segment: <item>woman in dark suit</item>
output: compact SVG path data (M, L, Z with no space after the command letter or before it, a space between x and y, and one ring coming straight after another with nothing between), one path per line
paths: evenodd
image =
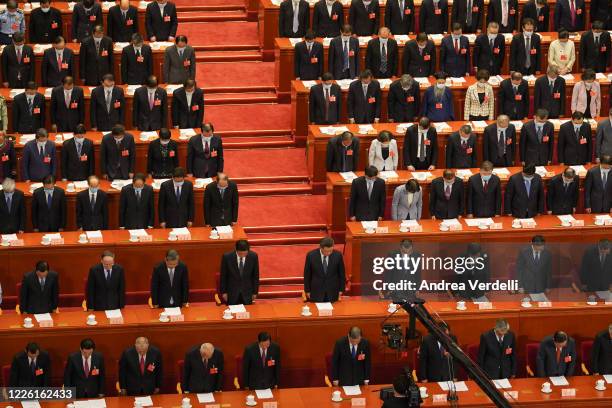
M176 141L172 140L170 131L166 128L160 129L159 138L150 143L148 149L148 155L147 172L151 178L171 178L175 168L179 166L178 155L178 145Z

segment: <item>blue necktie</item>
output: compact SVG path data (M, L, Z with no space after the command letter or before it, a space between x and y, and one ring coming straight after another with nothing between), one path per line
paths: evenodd
M354 359L356 356L356 348L353 344L351 347L351 354Z
M344 41L343 53L344 57L344 62L343 66L344 70L348 70L350 69L349 58L349 51L348 40L346 41Z
M530 189L531 181L526 179L525 180L525 184L527 196L528 198L530 194Z
M176 188L176 197L178 203L180 200L180 188L178 185Z
M6 201L7 207L10 213L11 208L12 200L11 196L7 195L6 197Z
M47 204L49 208L51 208L52 202L52 195L53 194L49 193L47 195Z

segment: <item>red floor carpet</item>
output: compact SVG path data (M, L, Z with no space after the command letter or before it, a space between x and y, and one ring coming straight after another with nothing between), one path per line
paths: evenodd
M258 255L260 263L260 278L299 277L303 276L303 270L304 260L307 252L315 248L317 245L279 245L275 246L254 247L253 249Z
M326 199L326 195L290 195L283 196L244 197L240 199L240 208L238 221L241 225L246 227L269 226L325 224Z
M196 78L200 87L213 88L231 88L258 87L274 87L274 62L223 62L221 63L198 63L196 66Z
M261 149L239 150L228 150L224 151L225 166L231 173L231 177L242 178L251 177L292 176L300 176L307 177L307 170L305 158L305 150L296 148L286 148L284 149Z
M287 130L288 134L290 133L291 120L290 119L291 106L288 104L254 104L252 105L225 105L209 106L205 108L205 119L213 123L217 131L281 130Z
M238 0L202 0L198 1L190 0L172 0L178 6L220 6L245 7L245 2Z
M258 34L256 22L184 22L179 24L177 34L187 35L190 44L194 46L214 46L219 49L223 49L224 46L233 45L237 45L253 47L258 47Z

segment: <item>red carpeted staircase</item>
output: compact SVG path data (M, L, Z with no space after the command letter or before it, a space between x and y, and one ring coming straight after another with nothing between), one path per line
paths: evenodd
M188 35L189 43L196 49L198 85L205 90L205 120L214 123L216 133L223 137L226 173L238 183L240 194L239 222L246 230L253 248L259 254L261 278L260 297L264 299L279 298L300 298L303 287L303 266L305 254L317 246L319 240L326 235L326 197L312 194L307 174L305 149L296 147L292 135L289 104L277 104L277 96L273 81L275 63L263 62L259 47L257 22L248 21L246 6L238 0L205 0L195 5L191 1L177 0L179 23L178 33Z

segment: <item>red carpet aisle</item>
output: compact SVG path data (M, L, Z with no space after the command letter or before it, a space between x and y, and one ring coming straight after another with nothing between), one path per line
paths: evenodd
M247 22L245 6L234 1L208 0L197 5L185 0L179 0L179 34L187 35L190 43L197 51L197 82L206 92L205 120L214 123L216 132L222 136L225 149L226 171L238 184L241 195L239 221L247 231L254 249L260 254L261 277L261 294L263 298L299 297L302 290L303 263L306 252L312 249L325 234L326 196L313 196L308 180L304 148L296 148L291 136L290 104L278 104L273 82L274 64L262 62L258 41L257 22Z

